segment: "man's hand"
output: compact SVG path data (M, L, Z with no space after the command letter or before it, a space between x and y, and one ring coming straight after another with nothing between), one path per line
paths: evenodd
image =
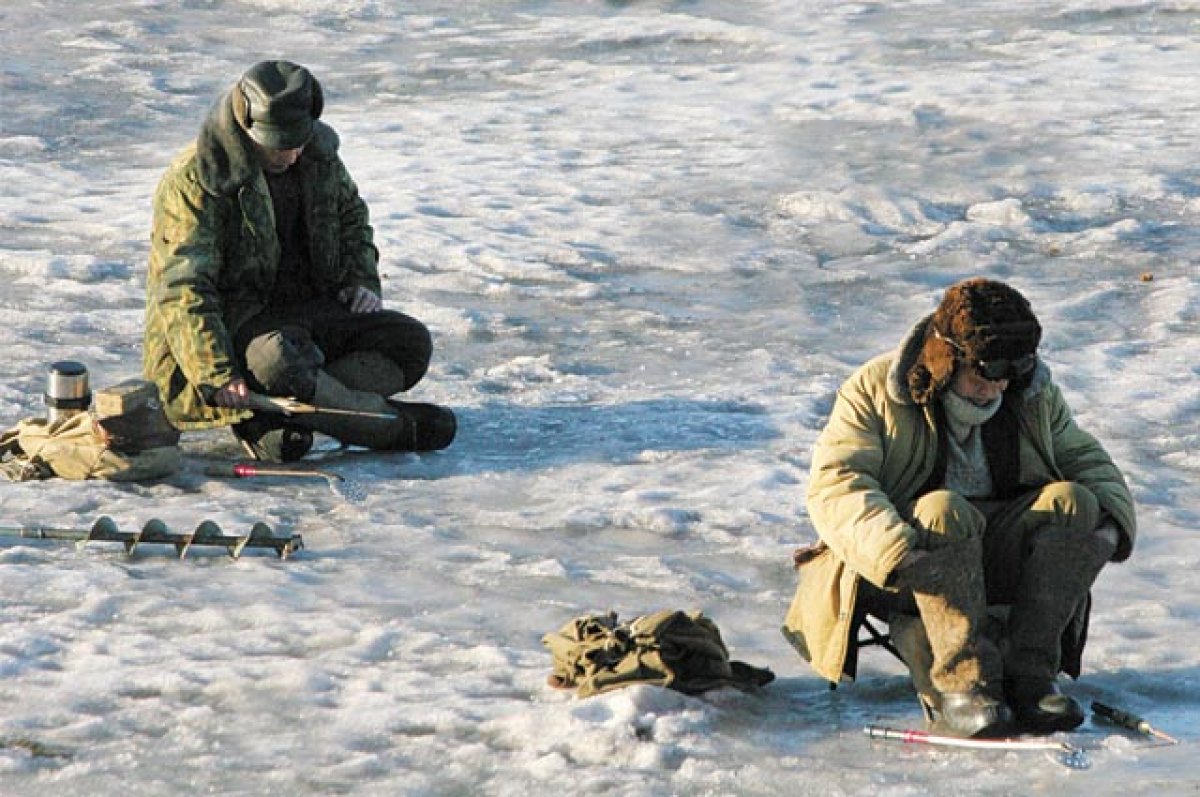
M223 387L213 393L211 399L213 404L219 407L238 409L246 409L250 407L250 391L245 379L239 377L232 380Z
M338 294L338 300L347 306L350 311L355 314L376 312L384 308L381 298L371 291L361 286L353 286L342 289Z
M917 549L908 551L896 566L894 570L901 570L906 569L918 563L929 555L929 551Z
M1094 531L1095 535L1104 542L1112 546L1114 550L1118 547L1120 540L1120 530L1115 521L1110 518L1098 525Z
M888 576L886 586L893 587L907 584L914 576L915 570L923 563L927 564L930 556L930 551L922 549L910 549L896 565Z

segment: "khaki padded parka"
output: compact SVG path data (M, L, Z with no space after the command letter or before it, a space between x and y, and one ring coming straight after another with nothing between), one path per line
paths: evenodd
M799 583L783 628L784 635L821 676L832 682L853 674L849 652L860 578L884 588L894 568L915 543L918 533L901 511L918 497L935 470L938 456L938 431L933 408L914 403L904 379L923 342L929 316L915 326L897 352L870 360L840 387L830 417L813 450L806 509L821 541L827 548L801 566ZM1034 488L1057 481L1075 481L1089 488L1122 531L1113 561L1128 559L1136 536L1134 501L1122 475L1101 444L1076 424L1046 365L1039 361L1031 383L1021 390L1010 390L1003 400L1014 408L1018 425L1019 484ZM1072 651L1063 661L1077 660L1079 651Z

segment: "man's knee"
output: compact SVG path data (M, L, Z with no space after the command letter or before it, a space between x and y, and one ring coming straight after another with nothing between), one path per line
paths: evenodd
M406 330L406 334L409 340L408 347L413 357L422 361L427 364L432 357L433 349L433 342L432 335L427 326L419 322L409 324Z
M391 396L410 387L408 377L399 364L381 352L370 350L350 352L328 363L324 369L327 373L352 390L370 391L384 396Z
M310 399L315 389L317 373L324 363L324 355L306 330L298 327L284 327L260 335L252 339L247 346L244 355L246 366L252 378L262 390L271 395L293 396L305 401Z
M1099 500L1089 488L1077 482L1062 481L1052 483L1043 487L1031 507L1031 511L1052 514L1053 518L1049 520L1048 524L1080 533L1090 533L1099 524L1101 511Z
M920 547L936 548L949 544L982 539L987 523L985 515L967 499L958 493L950 490L940 489L929 492L917 499L912 506L911 515L922 535L924 544Z
M400 389L407 390L417 383L425 375L432 357L433 339L428 328L418 320L395 311L385 310L363 319L361 328L356 331L350 343L336 352L337 359L354 351L370 351L377 352L391 360L405 375L404 383Z
M425 374L432 358L433 348L432 334L424 324L406 316L402 316L403 321L397 324L396 334L391 338L390 345L379 349L391 359L404 371L406 379L403 389L407 390L417 383Z

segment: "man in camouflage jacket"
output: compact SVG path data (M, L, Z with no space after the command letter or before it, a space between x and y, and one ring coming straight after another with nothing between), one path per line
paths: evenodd
M338 153L339 139L333 129L319 120L324 100L320 84L304 67L284 61L264 61L249 69L209 112L196 141L173 161L156 190L149 269L143 359L145 375L159 386L170 421L182 431L230 425L252 456L274 461L299 459L312 444L311 431L321 431L348 443L386 449L425 450L447 446L455 434L454 414L442 407L393 401L387 397L414 386L427 370L433 345L427 328L412 317L383 309L376 248L366 206ZM362 412L362 416L322 414L291 417L253 412L255 393L291 397L320 406Z

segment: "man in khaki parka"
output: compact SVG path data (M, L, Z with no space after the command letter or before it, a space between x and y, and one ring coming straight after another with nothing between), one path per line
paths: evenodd
M1077 426L1046 365L1036 355L1042 330L1025 297L1006 284L975 278L951 286L935 312L917 323L897 351L870 361L844 383L814 451L807 504L820 542L797 560L801 580L785 622L784 635L823 677L835 682L855 672L853 636L865 611L887 620L935 730L961 736L994 736L1016 731L1047 733L1074 728L1085 718L1081 706L1056 686L1060 670L1077 677L1093 582L1105 563L1129 557L1136 534L1133 500L1122 475L1099 442ZM1009 607L1002 632L984 634L989 605Z
M338 154L339 140L333 129L319 120L323 107L322 87L306 68L286 61L263 61L250 68L210 111L195 142L175 159L161 180L155 196L143 352L144 374L158 385L170 421L181 430L230 426L251 456L270 461L298 460L311 448L313 431L324 432L346 443L391 450L426 450L446 447L455 435L453 412L430 404L403 403L388 398L415 385L426 372L432 351L431 334L417 319L383 308L373 235L366 206ZM360 415L320 414L289 417L252 411L253 393L292 397L321 407L357 411Z

